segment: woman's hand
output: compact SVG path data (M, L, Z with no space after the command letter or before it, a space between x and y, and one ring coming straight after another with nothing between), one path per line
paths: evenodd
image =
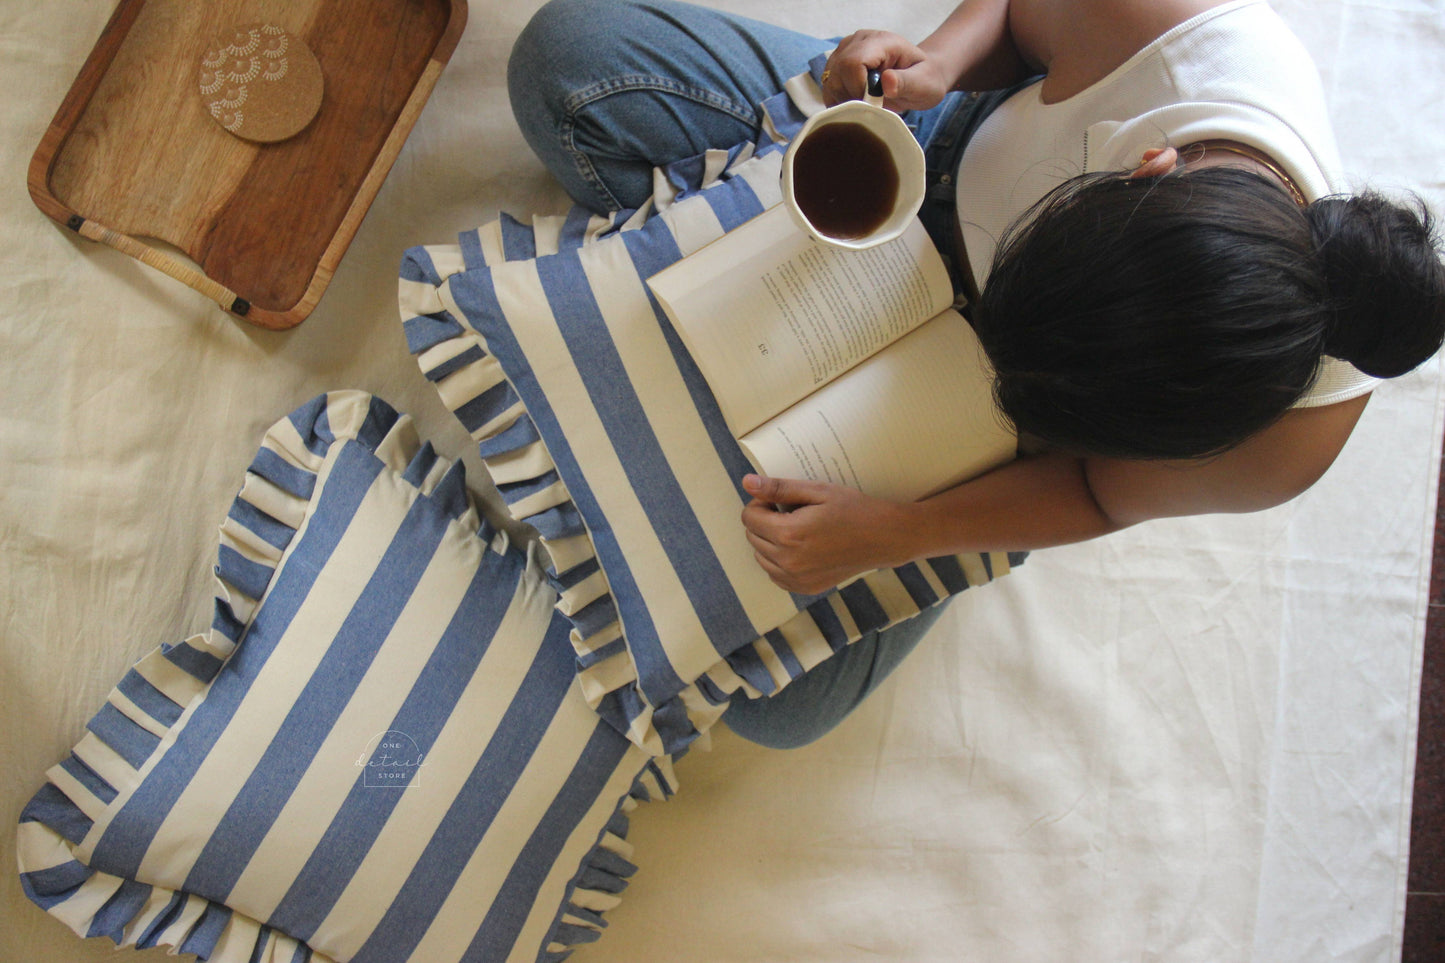
M890 557L902 529L901 517L906 506L865 495L852 488L814 481L789 480L750 475L743 479L744 488L754 498L744 509L741 517L757 559L775 583L788 591L804 594L823 592L859 573L908 561Z
M864 30L845 38L830 57L824 75L823 91L825 101L829 106L864 96L868 69L881 69L885 107L897 111L931 108L939 103L952 87L953 79L925 51L898 35L886 31Z

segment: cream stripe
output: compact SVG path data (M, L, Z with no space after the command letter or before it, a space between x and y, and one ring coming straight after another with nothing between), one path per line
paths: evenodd
M621 798L628 793L647 757L641 749L631 746L594 802L592 807L568 838L531 907L531 912L517 939L515 956L519 963L528 963L535 958L525 954L540 945L551 927L558 908L565 896L567 887L584 860L598 842L599 830L606 825L616 811ZM632 847L624 841L609 833L604 835L607 847L632 861ZM596 928L590 923L584 923L590 928Z
M958 557L969 586L979 586L989 581L988 571L984 567L980 554L965 554Z
M584 263L604 317L644 411L664 453L675 453L669 466L705 534L708 549L716 555L754 627L770 627L790 617L798 610L790 595L773 584L756 559L738 515L742 506L733 480L712 445L662 331L648 306L646 285L636 274L624 247L609 245L584 256ZM637 581L669 658L683 678L691 679L707 669L718 656L711 646L696 644L707 635L685 595L665 586L639 576ZM630 487L624 494L635 499Z
M479 230L480 245L484 261L488 264L501 263L505 258L501 231L500 220L494 220ZM452 269L442 273L444 278L460 272L464 267L461 252L458 246L456 263L447 265ZM454 315L460 319L461 315L453 310Z
M483 914L477 908L491 906L523 847L577 763L579 754L600 722L574 687L565 698L518 780L445 901L435 920L409 959L417 963L461 957L471 941ZM510 959L534 961L537 948L560 903L568 882L630 785L646 756L634 747L624 756L623 763L608 781L609 803L594 806L588 815L591 824L572 835L539 894ZM580 847L578 835L589 837ZM539 912L546 918L545 924L538 920Z
M107 808L107 804L61 766L57 765L46 772L46 778L52 783L83 813L93 822L102 818Z
M175 946L182 942L192 927L207 910L210 902L201 897L189 894L175 920L162 931L157 940L159 945Z
M559 573L565 573L578 565L595 557L595 553L589 535L580 534L546 542L547 552Z
M211 834L250 776L357 601L373 570L395 536L398 513L397 496L403 492L382 482L371 487L303 605L258 674L225 731L221 733L159 829L138 870L143 877L180 879L186 876L200 851L191 841Z
M168 906L174 894L172 890L157 887L152 889L144 907L124 926L122 936L122 945L133 944Z
M458 369L436 383L439 396L448 409L453 411L480 396L505 380L500 364L489 354ZM461 349L482 345L480 337L469 333L443 343L439 348L461 342Z
M672 206L658 215L664 219L683 255L690 254L723 235L723 227L711 207L704 203L690 203L683 206Z
M248 473L243 483L239 498L272 517L294 529L299 528L305 517L310 504L309 500L286 492L278 486L256 475Z
M167 725L154 718L131 699L116 688L109 695L107 701L128 719L149 733L159 738L164 738L169 729Z
M137 772L117 753L97 737L94 733L87 731L74 748L73 753L93 771L123 795L137 782Z
M520 586L498 628L493 641L430 751L421 783L404 791L391 817L328 916L317 929L314 942L327 947L341 960L355 955L404 882L476 764L529 669L552 618L553 594L531 573Z
M359 765L377 737L388 729L426 664L427 657L445 633L482 560L483 547L477 539L454 525L432 560L387 639L273 825L230 894L231 905L246 907L256 918L268 919L306 862L363 772ZM423 782L427 774L419 771L415 778Z
M644 510L636 498L626 472L615 449L606 442L607 434L552 316L542 316L548 302L534 264L519 262L492 273L499 301L509 317L531 316L528 324L515 326L514 333L529 359L540 388L556 412L566 412L568 442L574 446L574 454L634 573L651 575L652 591L645 593L649 605L656 601L664 607L658 612L678 612L678 605L687 605L685 592ZM443 290L444 299L450 300L449 290Z
M153 686L179 705L183 707L187 705L206 687L205 683L168 660L159 648L149 653L133 667L138 674Z
M125 882L119 877L103 873L96 873L87 879L71 897L47 909L49 914L58 918L77 933L87 932L94 917Z

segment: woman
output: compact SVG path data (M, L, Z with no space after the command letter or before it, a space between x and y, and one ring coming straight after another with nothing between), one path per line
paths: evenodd
M1082 541L1156 517L1272 508L1303 492L1328 469L1353 430L1377 377L1403 374L1435 353L1445 332L1445 270L1425 216L1375 196L1338 198L1338 166L1317 76L1301 45L1262 0L967 0L917 46L887 31L857 32L837 45L821 78L829 102L860 96L867 68L883 68L885 105L906 112L928 154L933 183L923 217L974 304L971 317L996 371L999 406L1031 444L1023 458L919 503L893 503L826 483L749 476L743 521L759 562L778 585L796 592L819 592L861 571L954 552L1025 550ZM527 139L578 200L599 209L637 206L651 190L651 166L754 137L752 108L831 43L675 3L559 2L545 7L519 41L509 72L515 110ZM901 660L927 626L919 618L848 649L768 701L737 703L725 717L736 731L772 745L795 745L827 730Z

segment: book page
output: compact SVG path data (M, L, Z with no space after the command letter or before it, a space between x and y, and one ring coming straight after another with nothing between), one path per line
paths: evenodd
M816 243L795 226L783 205L778 205L653 277L649 283L712 389L734 435L743 434L890 343L952 303L952 291L945 266L919 221L897 240L860 252Z
M1016 438L994 405L989 364L969 323L950 309L740 439L745 453L763 473L777 477L814 479L849 486L878 497L913 500L941 491L1009 460L1015 454Z

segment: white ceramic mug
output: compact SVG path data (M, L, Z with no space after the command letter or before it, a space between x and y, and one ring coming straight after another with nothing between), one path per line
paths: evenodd
M864 100L844 102L812 115L790 143L783 160L781 178L784 202L800 228L822 243L849 249L866 249L896 238L905 231L921 207L926 188L925 161L922 149L899 115L881 106L881 75L873 70L869 76L868 96ZM810 137L827 125L857 122L881 140L897 174L897 188L891 207L876 225L860 236L838 236L818 227L798 203L799 186L795 165L799 153ZM837 156L837 164L847 164L847 157Z

